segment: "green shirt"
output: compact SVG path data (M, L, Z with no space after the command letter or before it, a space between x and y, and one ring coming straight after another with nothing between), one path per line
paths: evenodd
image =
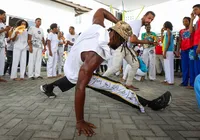
M148 33L146 32L147 33L142 33L142 40L148 40L152 42L155 42L157 39L157 37L155 33L153 32ZM154 45L146 44L145 45L146 48L154 47Z

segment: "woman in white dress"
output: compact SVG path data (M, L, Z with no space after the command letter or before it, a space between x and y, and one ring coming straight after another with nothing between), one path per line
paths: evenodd
M26 49L28 45L27 39L28 41L28 31L27 33L28 24L25 20L21 20L17 22L17 26L18 28L13 32L12 36L12 40L14 44L13 53L12 71L11 72L11 79L16 80L14 81L24 80L24 76L26 65L26 59L27 51ZM20 78L17 78L17 71L19 63L20 63Z

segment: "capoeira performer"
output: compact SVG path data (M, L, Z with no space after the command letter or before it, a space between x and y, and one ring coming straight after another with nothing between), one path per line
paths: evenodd
M41 19L39 18L38 17L35 21L36 26L31 26L28 32L28 37L29 51L29 55L28 72L29 78L33 80L36 78L39 79L43 79L40 74L41 73L41 69L42 53L43 47L44 45L44 50L46 50L45 42L44 38L44 34L43 29L40 28L41 24Z
M141 20L134 20L129 22L130 27L131 26L133 33L130 38L129 40L128 47L127 47L124 45L121 46L116 49L113 54L113 60L116 60L112 63L112 67L109 67L107 71L102 75L107 77L111 76L110 75L115 73L118 72L121 66L123 59L125 59L126 60L128 64L130 64L132 69L129 71L127 80L125 84L126 87L131 89L132 90L136 91L139 90L138 88L133 86L132 84L135 73L136 74L138 67L139 69L139 64L135 54L131 47L133 46L132 43L137 44L153 44L155 43L148 40L138 40L139 33L142 26L150 24L153 20L155 16L154 12L150 11L148 11L143 17Z
M146 65L140 56L139 57L140 51L138 47L135 47L134 50L136 52L138 61L139 63L139 68L137 70L136 74L135 74L134 78L139 81L143 81L144 80L144 76L147 74L148 70ZM128 77L128 74L131 69L131 65L129 64L127 64L125 70L125 71L122 78L122 82L125 82L127 77Z
M8 33L8 31L9 31L11 27L9 26L7 26L4 24L6 19L6 13L5 11L0 9L0 82L5 82L7 81L3 79L2 76L4 75L5 59L5 46L6 48L5 39L6 33Z
M52 97L57 96L53 93L53 89L57 86L64 92L76 86L75 97L75 108L77 124L78 134L84 133L87 136L92 136L94 133L93 128L95 128L94 124L89 123L84 120L84 111L85 95L85 91L86 87L89 87L101 92L101 93L128 104L134 107L140 108L143 113L144 110L144 106L148 106L154 110L158 110L166 107L169 103L172 95L168 92L163 95L157 99L149 101L139 96L132 91L128 89L120 83L92 73L100 66L100 65L109 55L110 49L116 49L123 43L128 40L128 37L132 34L131 27L126 23L118 20L110 13L104 9L100 9L94 14L93 21L93 25L90 26L89 29L82 33L77 40L72 48L67 60L66 60L64 69L66 76L50 84L43 85L40 87L42 92L44 92L47 96ZM104 21L105 18L117 24L108 30L105 28Z
M149 72L148 70L149 79L152 81L154 81L156 78L156 60L155 49L155 45L149 44L144 44L143 46L144 48L142 58L144 62L148 68ZM145 30L146 28L146 32L144 33L142 33L142 40L148 40L154 42L158 42L157 39L157 37L155 33L153 32L151 32L151 25L146 25ZM147 80L147 76L146 74L146 78Z

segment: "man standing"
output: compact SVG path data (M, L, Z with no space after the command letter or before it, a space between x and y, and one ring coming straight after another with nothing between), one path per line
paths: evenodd
M163 57L162 44L160 36L158 39L158 43L155 48L156 58L156 73L160 75L162 75L162 73L164 70L164 58Z
M189 61L190 69L190 85L191 86L187 87L193 89L194 85L194 81L197 75L200 74L200 54L199 56L197 52L200 52L200 47L198 49L198 46L200 46L200 8L200 4L198 4L193 6L193 11L191 15L191 20L189 29L191 34L192 33L194 32L194 38L193 47L191 48L189 52L189 56L190 62ZM193 24L194 20L196 17L197 15L198 17L198 21L197 21L195 26L193 29Z
M30 77L33 81L35 78L39 79L43 79L40 74L41 73L41 69L42 53L43 46L44 46L44 50L46 50L44 36L43 30L40 28L41 24L41 19L39 18L38 17L35 21L35 28L34 26L30 27L29 31L28 32L28 36L29 52L29 56L28 71L29 79Z
M78 36L75 32L75 28L72 26L70 26L69 29L69 34L67 34L66 38L67 42L66 46L67 46L68 49L67 49L69 53L71 49L74 44L74 43L76 40Z
M4 21L5 23L6 17L6 13L5 11L0 9L0 82L6 82L6 80L2 79L3 74L4 75L5 59L5 45L6 47L5 42L5 36L7 32L8 34L8 30L9 31L11 27L9 26L5 26Z
M156 79L156 70L155 55L155 48L154 44L145 44L143 45L144 49L143 53L142 58L148 69L149 79L152 81ZM142 40L147 40L151 42L157 42L157 37L155 33L153 32L151 32L151 26L149 23L147 26L146 24L145 30L146 28L146 33L142 33Z
M126 87L131 89L135 91L140 89L137 88L132 85L133 80L138 68L139 68L139 64L137 59L135 59L136 57L136 55L134 51L133 50L133 44L131 43L138 44L151 44L155 43L148 40L140 40L138 39L140 31L142 26L150 24L153 20L155 16L155 13L151 11L148 11L143 17L141 20L134 20L129 22L130 27L131 26L133 33L133 34L130 38L128 43L128 47L126 47L123 45L118 48L113 54L113 60L114 60L111 67L107 68L109 69L102 75L107 77L119 71L120 68L123 60L123 57L127 62L127 63L131 65L131 70L129 71L127 80L125 84Z
M58 53L57 55L58 48L58 44L59 42L57 32L58 34L58 27L56 23L52 23L50 27L51 31L48 35L47 42L47 47L48 45L47 51L48 55L47 68L47 77L50 78L54 78L57 76L56 65L57 67L57 63Z
M85 90L87 86L96 90L101 91L101 93L128 104L134 107L140 108L141 111L144 111L143 105L144 106L148 105L150 108L158 110L166 107L169 103L172 95L168 92L159 98L152 101L149 101L137 95L132 91L127 89L123 85L118 82L111 80L101 76L93 74L93 73L100 65L104 60L108 58L110 53L110 49L116 49L123 43L128 40L128 37L132 34L131 27L126 23L118 20L110 13L104 9L100 9L94 14L93 21L93 25L89 27L89 29L82 33L74 45L65 63L65 67L64 68L66 76L50 84L44 85L41 86L41 91L45 93L49 97L57 97L53 92L54 87L58 86L63 92L68 90L75 86L76 86L75 97L75 102L76 122L77 120L76 126L78 130L78 135L82 135L80 134L83 133L87 136L92 136L94 133L93 128L95 128L94 124L89 123L84 120L84 111L85 95ZM104 21L105 18L117 24L108 30L105 28Z

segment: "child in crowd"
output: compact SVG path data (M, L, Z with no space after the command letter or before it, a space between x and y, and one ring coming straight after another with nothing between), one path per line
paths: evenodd
M173 30L173 26L171 22L167 21L164 24L162 29L161 30L161 39L163 43L163 52L164 62L165 76L165 80L162 82L169 85L173 85L174 83L174 52L173 54L174 48L174 43L172 31ZM163 32L166 31L165 33Z

